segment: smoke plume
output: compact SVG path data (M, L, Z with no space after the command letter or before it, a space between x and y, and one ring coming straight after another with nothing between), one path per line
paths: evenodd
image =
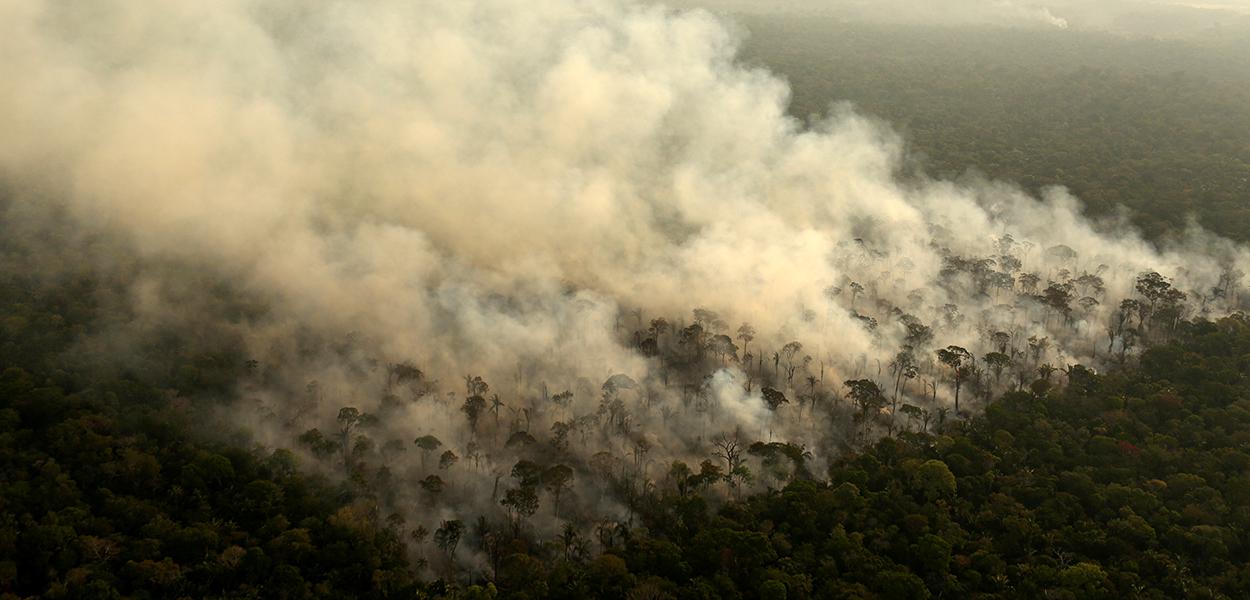
M133 309L147 322L200 322L241 334L256 372L237 392L253 409L242 419L267 445L294 448L311 459L342 439L339 457L321 460L329 473L342 461L358 480L391 478L381 503L432 530L443 519L499 515L518 460L573 467L571 490L533 516L531 526L549 532L561 522L625 517L628 495L610 493L611 482L664 484L673 460L735 467L716 442L787 442L806 450L812 472L841 450L885 431L919 427L954 402L956 384L935 351L954 345L968 350L974 366L996 351L1011 360L978 376L984 396L964 382L962 410L976 409L980 398L1035 380L1039 365L1101 367L1132 358L1134 335L1162 337L1175 319L1238 309L1237 268L1247 263L1246 249L1196 230L1160 249L1119 223L1095 224L1081 218L1079 202L1060 188L1033 199L1005 182L936 182L904 173L901 141L886 127L841 106L811 129L786 115L788 88L772 74L737 65L735 31L710 14L613 0L347 1L250 0L75 3L5 0L0 9L0 174L23 215L51 208L82 230L116 239L142 267L132 286ZM193 293L203 281L224 281L261 310L223 315ZM752 455L755 484L733 480L722 493L779 482L776 464ZM1150 297L1140 295L1139 276L1154 270L1187 299ZM875 381L890 403L871 407L848 381ZM1132 298L1144 307L1126 318L1120 300ZM916 365L905 377L900 352ZM420 486L433 473L446 484Z

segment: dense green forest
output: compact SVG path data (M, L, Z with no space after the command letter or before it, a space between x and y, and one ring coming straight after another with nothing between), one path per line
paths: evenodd
M856 598L1002 597L1007 598L1238 598L1250 593L1247 529L1250 517L1250 397L1245 374L1250 355L1250 322L1240 315L1220 321L1189 323L1181 340L1147 351L1138 368L1098 376L1078 367L1056 382L1041 377L1026 391L1008 393L991 404L986 414L932 434L901 434L837 461L822 481L807 480L799 468L786 488L712 511L670 478L672 488L649 501L644 529L622 536L610 554L619 557L620 580L647 582L681 597Z
M0 251L0 499L0 595L6 598L190 598L231 597L280 598L374 596L411 597L415 589L404 546L348 488L302 473L292 454L287 450L251 451L223 427L210 436L205 431L246 366L237 349L226 343L206 349L182 332L156 332L149 343L133 350L143 369L104 368L84 358L82 343L133 317L117 300L120 287L101 282L95 270L104 249L90 242L64 254L62 265L6 242ZM44 231L42 243L74 245L76 241ZM6 219L3 229L13 239L17 233ZM38 260L49 270L29 269Z
M1064 31L847 25L828 18L742 17L747 36L746 59L783 75L792 84L792 114L803 118L824 115L834 101L850 101L860 110L883 119L899 130L917 167L934 176L953 178L971 170L1036 191L1048 186L1065 185L1083 201L1091 215L1108 215L1129 207L1133 222L1152 238L1182 229L1191 215L1210 230L1235 239L1250 239L1250 49L1245 42L1213 45Z

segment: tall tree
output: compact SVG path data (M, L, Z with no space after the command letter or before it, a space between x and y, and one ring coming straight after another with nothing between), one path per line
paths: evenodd
M961 387L968 374L966 367L972 359L971 353L963 347L952 345L937 351L938 360L949 367L952 373L952 379L955 391L954 398L954 407L957 415L959 411L959 400Z

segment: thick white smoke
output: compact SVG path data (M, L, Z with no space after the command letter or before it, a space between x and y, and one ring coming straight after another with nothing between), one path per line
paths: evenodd
M389 454L391 469L421 477L433 471L410 442L429 433L461 457L460 471L441 469L453 501L409 515L426 523L494 506L516 458L542 454L511 437L526 431L544 448L557 421L576 426L560 459L579 465L577 495L561 518L590 518L621 509L596 490L592 472L631 472L659 480L671 459L709 459L716 433L805 444L824 460L852 435L835 431L835 409L809 406L843 397L843 380L870 377L890 392L889 362L906 342L906 312L935 332L915 350L934 411L952 395L933 350L957 343L979 356L995 348L989 333L1008 331L1022 371L1042 362L1101 364L1109 354L1106 330L1140 272L1157 269L1196 301L1222 286L1221 299L1201 303L1212 312L1233 307L1226 274L1247 263L1245 249L1200 234L1161 252L1127 230L1101 231L1079 216L1078 202L1059 189L1037 201L1004 184L917 181L899 176L901 145L887 128L842 109L811 131L785 115L788 88L774 76L735 64L736 37L712 15L610 0L330 1L98 0L87 5L31 0L0 1L0 173L20 203L60 205L84 229L124 239L140 259L226 280L267 307L263 315L238 324L264 376L239 393L260 399L274 416L256 429L270 444L295 446L297 433L329 424L344 405L387 415L373 436L405 443L407 460ZM1106 292L1074 291L1070 316L1052 314L1015 280L990 290L951 265L952 257L995 259L986 269L1004 274L1038 273L1040 286L1098 273ZM723 330L738 347L725 354L699 340L679 342L694 307L717 313L700 320L709 338ZM477 391L463 375L481 376L504 405L486 408L473 430L460 406ZM159 319L185 310L139 292L140 310ZM786 394L791 403L771 411L759 394L764 384ZM307 338L354 341L335 351L308 352ZM424 371L419 381L387 368L406 361ZM1028 358L1028 337L1050 339L1051 346ZM149 273L135 289L171 277L167 268ZM903 394L918 405L925 393L917 380ZM735 335L743 321L759 332L751 341ZM646 355L687 357L684 369ZM656 318L668 319L673 331L647 331ZM564 389L574 394L566 406L551 399Z

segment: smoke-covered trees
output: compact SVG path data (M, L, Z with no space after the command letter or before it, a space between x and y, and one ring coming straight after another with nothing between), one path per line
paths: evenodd
M422 451L422 466L424 467L429 455L442 446L442 442L436 437L432 435L425 435L416 438L413 443L418 449Z
M479 395L474 395L466 398L460 410L464 412L468 421L470 431L476 432L478 422L482 413L486 408L486 400Z
M717 387L707 379L689 393L714 417L738 397L747 409L832 429L849 418L858 428L842 457L791 439L769 440L761 430L711 435L685 462L665 453L664 441L647 437L647 410L680 418L681 399L661 396L653 406L642 398L658 380L611 375L598 389L619 405L599 416L573 400L545 403L540 395L507 395L516 423L455 420L455 436L388 426L401 407L325 407L320 418L301 421L296 451L264 454L189 442L187 407L135 381L101 382L71 395L44 382L72 382L54 369L18 366L0 373L0 448L19 484L6 491L19 511L9 588L31 596L59 589L161 595L173 590L208 597L248 589L274 595L317 587L344 595L487 594L488 587L466 584L465 563L482 564L476 575L502 593L541 589L591 595L602 592L691 594L714 585L728 593L895 594L1006 594L1026 588L1056 595L1152 588L1182 595L1182 587L1237 597L1243 590L1234 574L1248 551L1236 535L1236 513L1245 502L1236 441L1246 389L1237 361L1250 351L1250 324L1234 317L1219 323L1179 321L1168 345L1150 347L1124 371L1102 375L1060 362L1062 343L1030 330L984 329L968 351L905 348L888 361L850 365L863 376L828 386L815 364L793 358L800 391L779 377L751 393L730 377ZM963 367L982 363L995 390L985 415L936 421L944 405L900 384L910 378L951 377L942 350L960 355ZM852 406L829 402L794 415L784 409L788 395L813 396L838 393ZM499 476L502 483L490 503L472 501L476 478ZM1001 374L1017 370L1037 379L1017 393L996 381ZM722 369L710 359L673 370L680 379ZM436 393L421 398L454 416L459 398ZM1126 567L1146 560L1201 569L1140 571ZM342 482L332 490L299 472L317 468ZM905 339L908 320L896 315L881 325ZM1134 330L1143 315L1131 304L1121 327ZM58 575L65 564L90 575L89 581ZM622 506L617 518L601 518L596 506ZM456 466L460 453L482 464L480 470ZM47 552L56 540L68 540L73 553ZM388 373L378 369L375 391L386 394ZM884 420L887 391L899 423ZM338 468L345 447L353 466L348 476ZM839 567L834 577L811 577L832 563ZM218 368L248 370L238 357ZM595 384L569 383L574 388L593 396ZM417 579L433 573L444 581L426 586ZM132 421L118 416L136 411L149 417Z
M1135 285L1135 289L1148 301L1148 307L1147 314L1153 314L1156 305L1171 289L1171 283L1159 273L1151 271L1138 276Z
M779 581L814 594L874 593L886 597L932 597L949 594L1011 594L1025 588L1038 595L1092 597L1154 588L1160 597L1196 589L1235 597L1245 588L1233 574L1249 549L1235 536L1219 502L1245 503L1228 478L1194 476L1197 464L1218 470L1215 459L1234 439L1196 423L1184 434L1221 445L1222 451L1174 446L1167 439L1204 411L1220 412L1245 400L1245 381L1222 366L1250 347L1250 325L1230 323L1206 329L1186 347L1148 350L1141 371L1105 376L1082 374L1076 387L1036 395L1016 391L993 403L986 415L947 424L937 436L880 440L858 454L839 459L829 468L829 482L795 479L779 493L760 496L698 520L676 486L666 500L641 515L645 524L626 544L614 543L611 551L636 577L659 576L682 590L718 579L738 591L758 589L761 581ZM1173 385L1194 393L1213 379L1237 384L1234 394L1202 395L1201 406L1179 401ZM1138 560L1203 566L1190 570L1143 571L1134 567ZM1108 412L1098 400L1123 396L1132 410ZM757 442L749 447L751 456L778 457L775 447ZM823 565L838 564L837 576L804 579ZM655 546L672 544L667 561L654 561ZM692 477L689 468L673 468L678 483ZM675 518L701 523L694 527L672 526ZM1215 353L1195 358L1198 346ZM1151 451L1162 464L1142 460ZM1119 504L1117 510L1101 510L1102 503ZM1065 461L1053 460L1056 452L1065 452ZM769 545L764 552L748 545ZM1219 501L1195 503L1198 497Z
M983 360L988 368L994 373L995 383L999 383L1003 372L1011 366L1013 361L1010 356L1002 352L991 352L983 355Z
M437 502L439 497L445 489L446 485L442 478L436 475L430 475L420 481L420 485L423 491L428 495L430 503L433 504Z
M457 548L464 533L465 528L462 521L458 520L443 520L435 532L434 537L435 542L449 559L454 559Z
M797 341L792 341L785 344L781 349L780 354L786 361L786 374L787 384L792 385L795 371L797 367L794 362L795 357L802 351L802 344Z
M409 361L394 363L387 366L387 381L386 383L388 392L394 386L401 385L405 383L419 381L424 378L424 373L413 363Z
M723 366L727 357L737 360L737 354L738 348L729 336L724 334L718 334L713 337L709 344L709 346Z
M864 445L861 452L835 459L824 474L806 472L807 455L801 447L777 442L741 443L736 435L714 436L716 465L705 461L696 472L681 462L672 463L661 484L635 501L635 528L613 520L582 531L597 532L598 550L615 559L610 569L577 550L581 536L573 524L564 525L551 553L536 547L496 548L500 565L529 563L528 577L542 577L547 590L570 584L576 595L613 585L642 595L652 585L682 593L712 585L741 593L765 588L831 595L861 593L918 598L952 594L1006 594L1025 589L1052 596L1126 593L1145 588L1171 594L1196 589L1234 597L1245 589L1234 574L1249 549L1234 535L1228 509L1245 504L1238 477L1211 475L1233 451L1235 424L1215 425L1222 419L1244 420L1235 409L1249 392L1230 362L1250 350L1250 325L1232 318L1221 324L1197 324L1183 334L1184 345L1146 350L1140 369L1105 376L1070 368L1067 387L1032 386L1033 392L1011 392L991 402L986 414L948 422L932 435L922 433L922 410L908 403L900 410L908 416L907 432ZM774 482L782 491L750 497L713 513L701 497L728 479L732 496L747 490L726 473L748 467L755 481ZM1142 571L1131 566L1142 560L1203 566L1189 571ZM848 398L880 397L872 380L847 380ZM502 574L493 580L506 590L530 589L534 585ZM535 466L518 464L519 481L532 480ZM823 565L838 564L837 576L814 578ZM1198 445L1178 447L1167 440L1185 437ZM1204 392L1214 381L1225 387L1218 394ZM1120 504L1117 510L1100 510L1101 503Z
M771 387L766 387L761 390L762 397L764 402L771 411L775 412L784 404L788 403L789 401L783 392Z
M519 366L509 389L491 389L481 376L464 377L463 429L442 434L446 447L416 441L421 469L409 470L420 491L415 506L455 507L477 493L492 500L477 512L489 534L465 533L502 573L508 569L508 547L572 527L606 532L611 542L598 550L628 546L624 524L646 516L666 491L686 501L717 504L818 475L808 468L845 452L865 452L886 437L908 445L922 435L947 432L977 417L966 408L968 395L989 405L1015 389L1041 399L1068 385L1088 385L1093 372L1072 363L1079 355L1104 368L1109 360L1132 366L1140 347L1162 341L1169 292L1157 292L1154 310L1133 277L1079 264L1056 266L1029 259L1026 241L1012 241L1005 254L953 257L943 263L948 277L938 288L908 292L904 306L894 304L888 277L869 279L854 293L828 297L837 304L828 311L806 311L803 318L820 328L844 316L868 342L863 351L851 357L789 332L762 332L744 323L733 338L719 313L699 308L692 319L652 315L631 309L618 332L622 346L645 361L645 370L616 371L609 365L600 374L576 379L535 375ZM909 465L901 480L924 502L948 503L960 496L963 461L942 460L946 473L928 459ZM420 401L446 410L457 407L457 392L427 393ZM472 459L472 469L452 468L460 453ZM888 260L855 245L860 260ZM1115 354L1102 350L1101 329L1105 329ZM925 551L940 556L941 545L930 538ZM393 483L388 486L387 501L402 501ZM1037 269L1037 286L1030 286L1025 268ZM429 456L441 454L436 474L431 473ZM601 519L605 505L619 511L614 518ZM496 412L493 421L479 419L485 409ZM422 388L437 392L438 384L425 380ZM360 472L377 468L365 461Z
M552 495L552 510L554 515L559 516L559 504L561 495L569 488L574 477L574 471L568 466L561 464L556 464L545 469L541 477L543 486Z
M737 338L742 344L742 351L744 354L744 360L748 353L748 347L750 342L754 340L757 333L753 327L747 323L742 323L737 331Z
M973 358L970 352L964 348L952 345L937 351L937 355L940 362L950 368L952 381L954 388L954 406L957 414L959 411L959 398L961 387L970 374L969 366Z

